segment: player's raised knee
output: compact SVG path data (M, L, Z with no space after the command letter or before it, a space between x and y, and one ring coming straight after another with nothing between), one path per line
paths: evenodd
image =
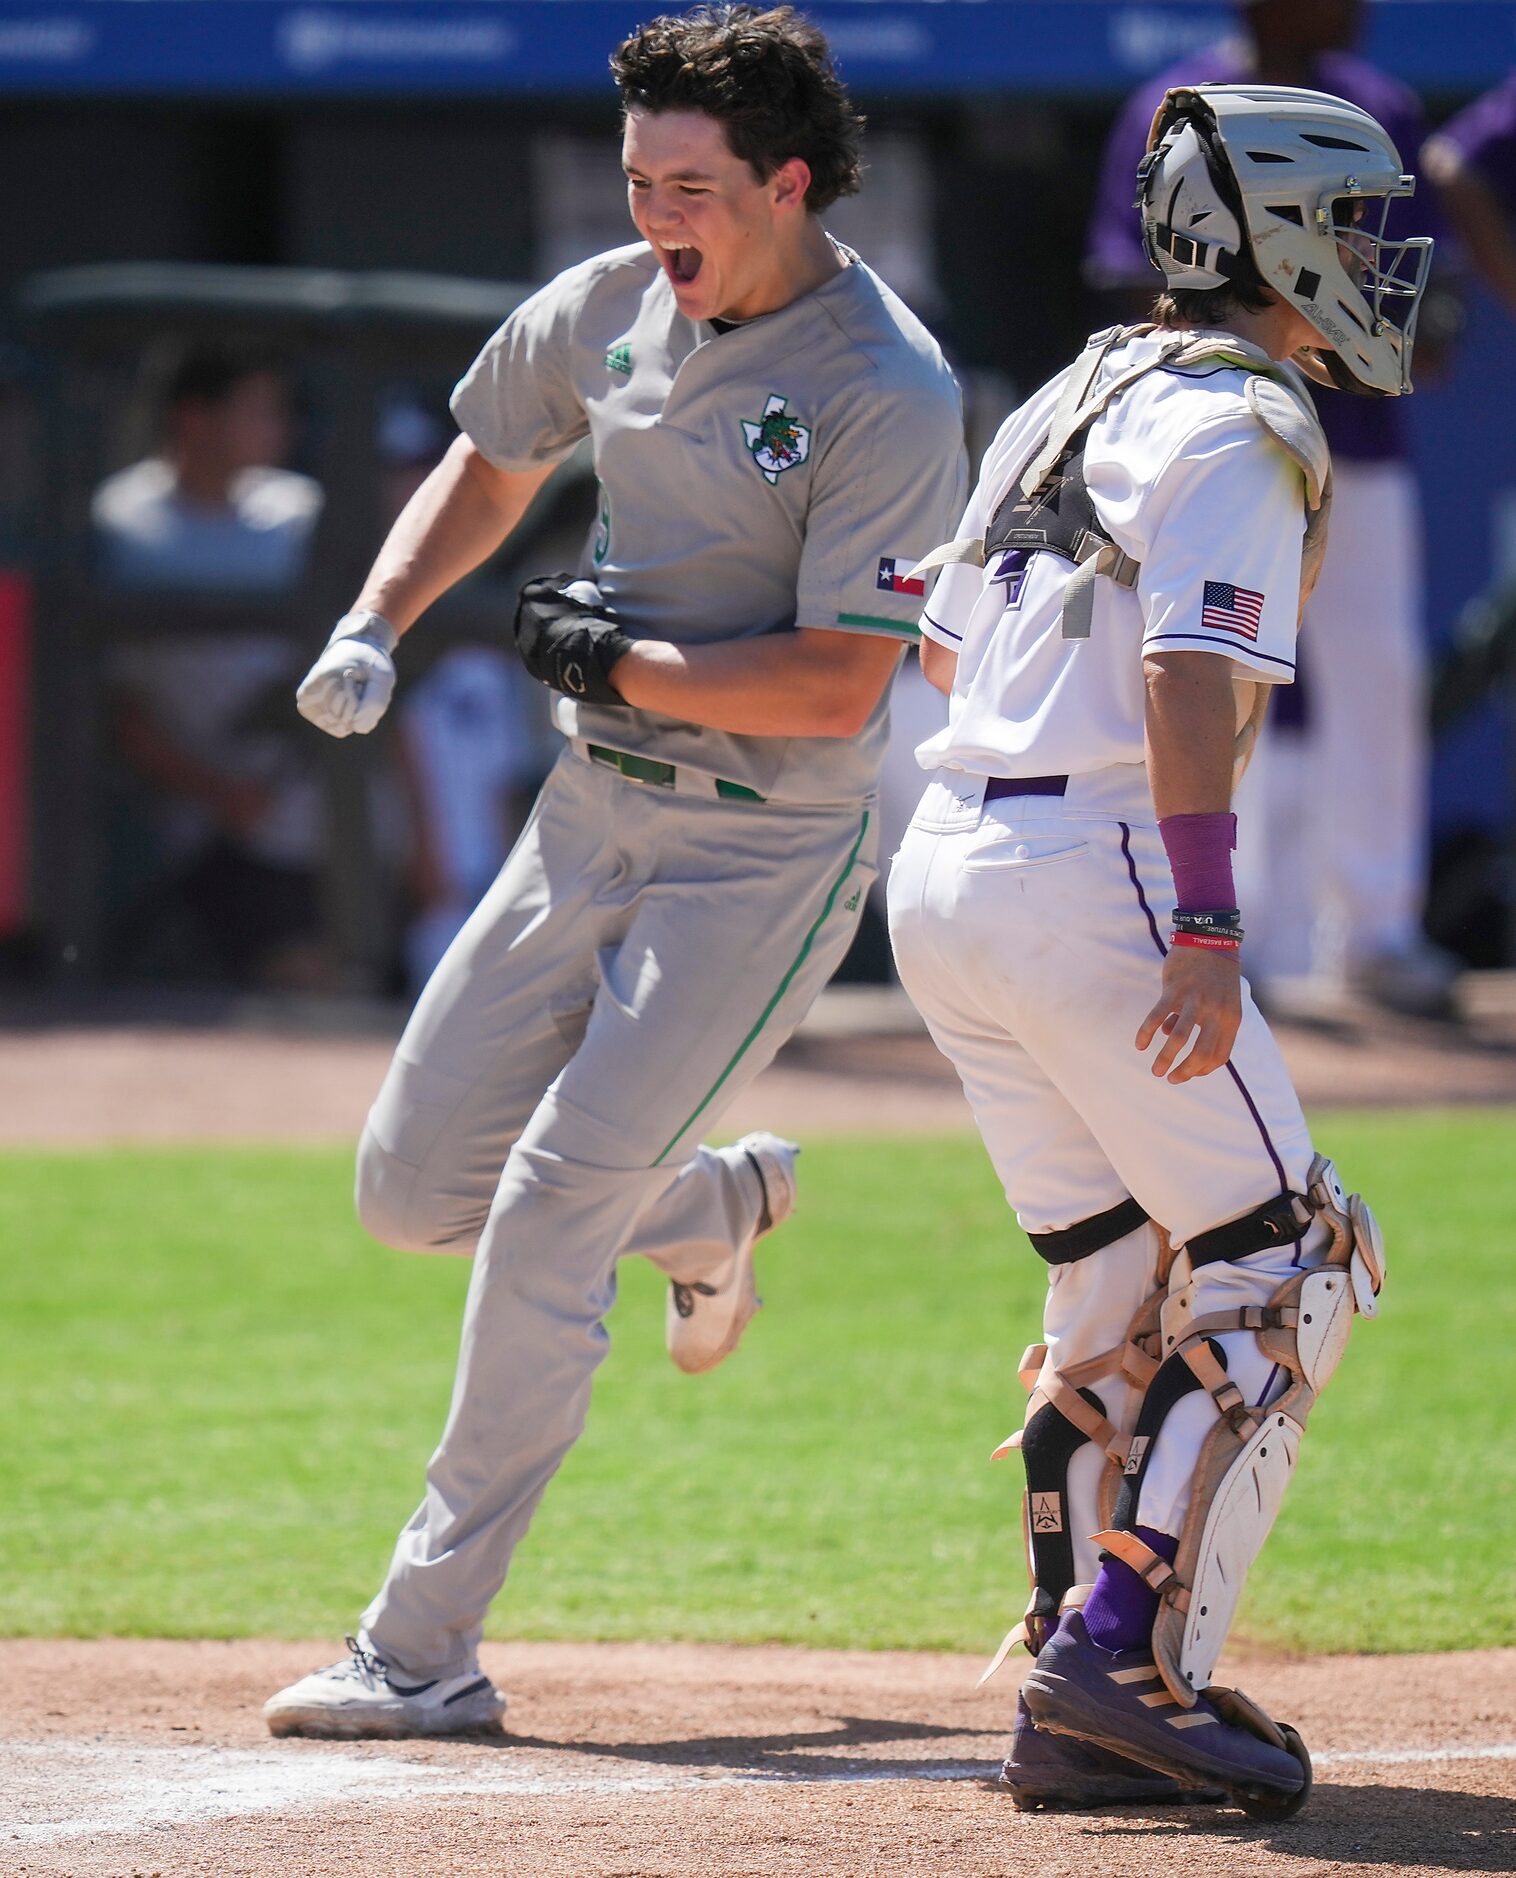
M393 1249L416 1253L466 1255L472 1254L482 1220L471 1226L460 1218L457 1206L446 1206L442 1196L422 1186L417 1169L400 1161L383 1147L371 1129L366 1126L358 1149L355 1184L355 1209L361 1225L370 1236Z

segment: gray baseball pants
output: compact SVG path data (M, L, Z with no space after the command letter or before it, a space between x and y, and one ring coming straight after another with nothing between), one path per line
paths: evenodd
M357 1210L373 1236L402 1249L475 1254L451 1407L421 1504L399 1537L385 1583L362 1620L374 1648L413 1677L459 1673L474 1661L484 1618L547 1484L585 1424L593 1372L606 1354L617 1258L637 1252L685 1283L720 1269L755 1232L762 1194L746 1158L700 1147L699 1134L774 1056L842 959L876 870L872 805L794 806L693 796L629 780L570 751L559 760L510 859L423 991L368 1120L358 1155Z

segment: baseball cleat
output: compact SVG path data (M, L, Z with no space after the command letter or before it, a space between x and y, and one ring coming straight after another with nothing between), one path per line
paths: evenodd
M1225 1718L1209 1694L1199 1694L1193 1707L1185 1708L1168 1691L1147 1648L1112 1653L1091 1642L1079 1612L1068 1615L1033 1663L1022 1689L1036 1728L1071 1737L1143 1763L1189 1787L1215 1786L1249 1813L1283 1818L1300 1809L1312 1784L1309 1758L1295 1730L1279 1729L1285 1747L1276 1746L1251 1729Z
M332 1738L399 1738L475 1733L499 1733L506 1700L477 1668L456 1676L409 1682L367 1646L366 1638L348 1638L349 1659L310 1674L272 1697L262 1710L272 1735Z
M727 1269L710 1280L687 1283L672 1280L666 1310L666 1345L675 1364L689 1375L710 1371L735 1350L749 1321L761 1306L755 1286L754 1251L757 1240L786 1220L795 1210L797 1194L795 1166L800 1147L766 1130L747 1134L723 1153L745 1155L759 1176L764 1204L753 1238L735 1253Z
M1107 1805L1172 1805L1218 1803L1226 1796L1218 1789L1183 1786L1173 1778L1086 1741L1037 1729L1023 1697L1019 1696L1010 1754L1002 1765L998 1782L1019 1810L1084 1810Z

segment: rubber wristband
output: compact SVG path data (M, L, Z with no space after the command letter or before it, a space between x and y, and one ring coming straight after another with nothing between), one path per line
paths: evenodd
M1204 935L1177 930L1170 935L1170 946L1223 951L1234 953L1240 951L1241 940L1239 936Z
M1223 908L1204 910L1175 907L1170 915L1176 929L1200 932L1216 932L1225 934L1240 927L1241 913L1239 908Z

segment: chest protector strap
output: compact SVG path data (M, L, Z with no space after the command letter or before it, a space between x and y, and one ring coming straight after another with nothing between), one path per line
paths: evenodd
M1113 327L1093 336L1064 379L1046 440L1019 477L996 503L984 538L964 538L937 549L912 569L912 577L952 563L987 566L995 555L1009 551L1057 553L1076 567L1064 593L1060 632L1065 639L1086 639L1090 634L1096 578L1105 576L1124 588L1136 587L1141 565L1121 549L1101 523L1085 481L1084 456L1090 425L1127 389L1152 370L1216 362L1249 372L1245 395L1252 413L1304 472L1309 513L1302 581L1302 601L1313 584L1325 543L1325 517L1330 485L1328 449L1310 398L1257 347L1229 336L1171 333L1148 359L1116 374L1096 390L1103 364L1116 346L1153 329Z

